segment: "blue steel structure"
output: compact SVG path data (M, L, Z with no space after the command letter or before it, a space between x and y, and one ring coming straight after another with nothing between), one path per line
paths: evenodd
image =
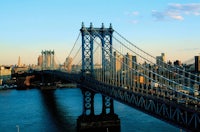
M113 31L111 23L109 28L105 28L103 22L101 28L94 28L92 24L93 23L90 23L90 27L86 27L85 28L84 23L82 23L82 28L80 29L82 36L82 70L83 74L89 74L92 76L94 76L94 63L93 58L94 58L93 54L94 48L94 40L96 37L100 38L102 46L102 67L104 71L108 71L111 70L111 63L112 45L112 36L114 29Z
M103 22L101 28L94 28L92 24L93 23L90 23L90 27L86 27L85 28L84 23L82 23L82 28L80 29L82 37L82 77L84 78L87 76L94 77L94 51L94 39L98 37L101 41L102 51L102 67L103 71L110 71L111 69L111 63L112 45L112 34L114 30L113 31L111 23L109 28L105 28ZM82 117L86 118L88 116L94 116L94 97L95 93L90 90L85 90L87 89L82 88L83 98L83 115L80 117L84 116ZM104 115L104 116L108 114L113 116L114 114L113 99L107 96L102 96L102 115ZM118 117L115 116L115 119L118 120Z
M185 93L186 89L191 90L191 87L196 87L200 88L200 77L192 73L189 73L184 70L168 65L163 62L159 62L159 65L153 63L147 59L150 55L143 51L141 52L148 55L148 57L142 56L136 52L135 54L139 56L150 64L145 63L142 65L125 56L124 61L116 57L113 53L117 53L120 54L120 52L113 48L112 42L114 29L113 31L111 24L109 28L105 28L103 24L101 28L94 28L91 23L89 27L85 27L83 23L80 30L82 35L82 70L78 73L69 72L57 70L55 71L46 71L44 72L56 76L78 84L82 88L83 98L83 111L82 115L83 119L87 119L85 117L94 115L94 97L96 93L102 93L102 115L110 114L114 115L113 99L117 100L123 103L133 107L155 117L174 125L189 131L200 131L200 102L199 95L193 95ZM99 37L101 41L102 57L102 67L98 69L94 69L94 42L96 37ZM113 70L114 67L113 60L119 61L123 68L123 70ZM131 48L129 51L134 52ZM109 75L105 74L109 71ZM109 81L110 78L113 81Z

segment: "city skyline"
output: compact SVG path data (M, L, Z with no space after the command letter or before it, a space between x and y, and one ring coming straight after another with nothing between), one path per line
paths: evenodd
M187 1L185 0L174 0L164 1L150 0L151 4L147 4L145 0L137 1L139 0L118 1L109 1L103 0L100 2L94 2L91 0L80 1L82 0L67 1L63 0L56 1L50 0L38 1L40 0L30 1L21 0L17 1L12 0L8 1L4 0L0 2L0 15L1 19L0 24L0 65L4 65L17 64L18 58L20 56L22 64L37 64L37 59L41 52L41 51L46 49L55 51L56 57L58 62L63 64L71 49L80 31L81 23L84 22L85 26L89 26L91 21L94 27L101 27L101 23L104 23L105 27L108 27L111 22L114 30L115 30L139 47L154 56L158 56L162 53L166 53L166 60L170 60L174 61L178 59L184 62L192 58L200 53L200 49L199 45L200 39L198 35L200 34L199 28L200 14L200 3L196 0Z

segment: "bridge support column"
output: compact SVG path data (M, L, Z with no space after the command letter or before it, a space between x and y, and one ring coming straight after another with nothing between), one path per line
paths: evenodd
M113 101L110 97L104 96L102 96L102 113L99 115L95 115L94 112L94 97L95 93L89 90L82 88L83 100L83 111L82 115L79 116L77 120L77 131L80 132L92 132L96 131L107 132L120 132L120 120L116 114L114 112ZM109 109L108 113L106 110L108 110Z
M83 115L94 115L94 93L90 91L86 90L82 90L83 98Z
M114 110L113 99L107 96L102 95L102 113L103 115L110 114L114 114Z

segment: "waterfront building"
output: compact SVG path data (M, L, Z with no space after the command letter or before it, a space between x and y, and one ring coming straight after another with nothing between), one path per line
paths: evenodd
M11 77L11 69L13 69L9 66L0 66L0 79L5 80L9 80Z
M12 71L12 74L16 73L20 74L28 71L29 69L29 67L27 66L22 66L20 67L13 67L11 73Z

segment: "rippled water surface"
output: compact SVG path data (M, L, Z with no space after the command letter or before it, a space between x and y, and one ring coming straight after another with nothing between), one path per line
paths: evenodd
M54 91L47 91L43 92L37 89L25 90L10 90L0 91L0 132L17 132L19 127L20 132L57 132L61 131L70 132L76 131L76 121L78 117L82 114L82 94L79 88L67 89L58 89ZM168 132L180 132L179 128L177 128L159 120L141 112L123 104L116 101L114 103L115 113L119 116L121 124L121 132ZM102 109L101 106L101 95L96 93L95 98L95 114L100 114Z

